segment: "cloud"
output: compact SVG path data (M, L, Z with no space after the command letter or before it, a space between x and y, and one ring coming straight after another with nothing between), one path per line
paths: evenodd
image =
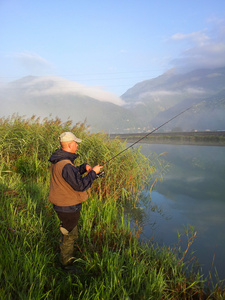
M184 71L188 71L199 68L216 68L225 66L225 20L218 22L214 21L213 28L209 30L208 28L203 31L199 31L186 34L182 33L178 33L174 34L171 38L172 40L177 42L182 41L186 41L190 47L181 53L180 57L172 60L171 63L174 66L179 70Z
M30 96L34 96L67 94L73 94L78 95L76 94L87 96L98 100L104 102L109 102L121 106L125 103L123 100L112 93L106 91L99 87L95 86L86 86L76 82L67 80L59 77L53 76L45 76L41 77L36 77L31 81L25 83L24 85L27 89Z
M15 59L27 70L31 73L39 72L48 70L52 69L52 65L45 59L38 55L39 54L28 52L22 52L20 53L15 53L12 55L14 59Z
M194 88L188 87L190 88L186 88L178 90L161 90L153 91L142 93L139 97L142 101L142 99L151 98L156 102L161 102L166 100L169 98L173 98L182 96L185 94L186 96L191 95L192 97L195 95L203 95L208 92L202 88Z
M171 38L173 40L186 40L192 42L194 42L199 45L203 45L211 39L204 33L205 32L199 31L197 32L190 33L188 34L178 33L174 34Z

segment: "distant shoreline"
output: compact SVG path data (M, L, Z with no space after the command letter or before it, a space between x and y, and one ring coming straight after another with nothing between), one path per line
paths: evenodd
M145 138L144 137L147 133L141 133L119 134L110 134L110 138L118 138L122 140L125 140L130 143L133 143L142 138L143 138L139 143L160 144L168 144L187 145L191 145L214 146L225 146L225 131L198 131L196 132L173 132L153 133Z

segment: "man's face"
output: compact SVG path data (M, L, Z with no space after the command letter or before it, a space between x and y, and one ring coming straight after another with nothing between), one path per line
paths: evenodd
M74 141L73 140L71 147L71 151L72 153L76 153L78 146L78 144Z

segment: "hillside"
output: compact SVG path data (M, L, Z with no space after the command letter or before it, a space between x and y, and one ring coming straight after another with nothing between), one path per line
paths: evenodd
M164 122L185 109L188 105L193 107L181 116L177 118L170 123L166 124L160 131L169 131L174 130L178 131L207 130L215 131L220 130L225 130L225 89L209 97L196 99L189 99L188 103L184 101L176 105L165 111L160 113L151 121L154 126L157 127Z
M75 82L58 77L49 76L43 77L28 76L16 81L9 83L5 86L0 88L0 100L1 106L0 117L5 117L17 113L20 115L28 117L34 115L42 117L58 117L64 121L70 119L75 123L86 121L86 124L90 126L90 132L104 131L110 133L122 133L145 132L157 127L188 107L194 105L192 109L161 129L163 131L169 131L177 129L181 131L202 130L225 130L225 90L224 86L225 80L225 68L219 68L217 69L207 69L197 70L183 74L178 74L175 69L170 70L158 77L140 82L128 90L120 97L96 87L87 87Z
M132 116L132 112L122 106L123 103L121 99L102 90L82 86L74 82L69 82L62 78L54 77L39 77L29 76L16 81L12 82L1 89L0 97L1 107L1 117L11 115L15 113L29 117L33 115L39 116L44 118L49 116L58 117L64 121L69 118L75 123L87 121L85 122L90 126L90 130L95 132L102 130L109 132L113 129L113 132L120 132L127 128L127 119L131 120L135 125L135 121Z
M133 113L142 126L149 128L153 128L158 126L165 121L186 108L194 104L199 104L198 108L193 108L193 110L182 116L182 120L178 119L166 128L170 130L175 127L179 127L183 130L190 130L194 129L203 130L208 129L215 130L225 128L225 122L223 117L225 114L225 93L224 89L225 77L225 68L212 69L197 70L184 74L177 74L175 70L171 70L156 78L138 83L124 94L120 97L126 102L126 105Z

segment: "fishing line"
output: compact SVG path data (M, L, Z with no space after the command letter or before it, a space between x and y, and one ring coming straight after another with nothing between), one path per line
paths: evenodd
M138 143L145 138L161 128L162 127L176 118L187 111L191 109L194 105L193 105L189 107L173 117L150 132L146 134L146 135L142 137L132 144L125 149L120 152L102 164L100 165L104 166L107 163L114 159L121 154L126 151L130 148L134 146L134 145Z

